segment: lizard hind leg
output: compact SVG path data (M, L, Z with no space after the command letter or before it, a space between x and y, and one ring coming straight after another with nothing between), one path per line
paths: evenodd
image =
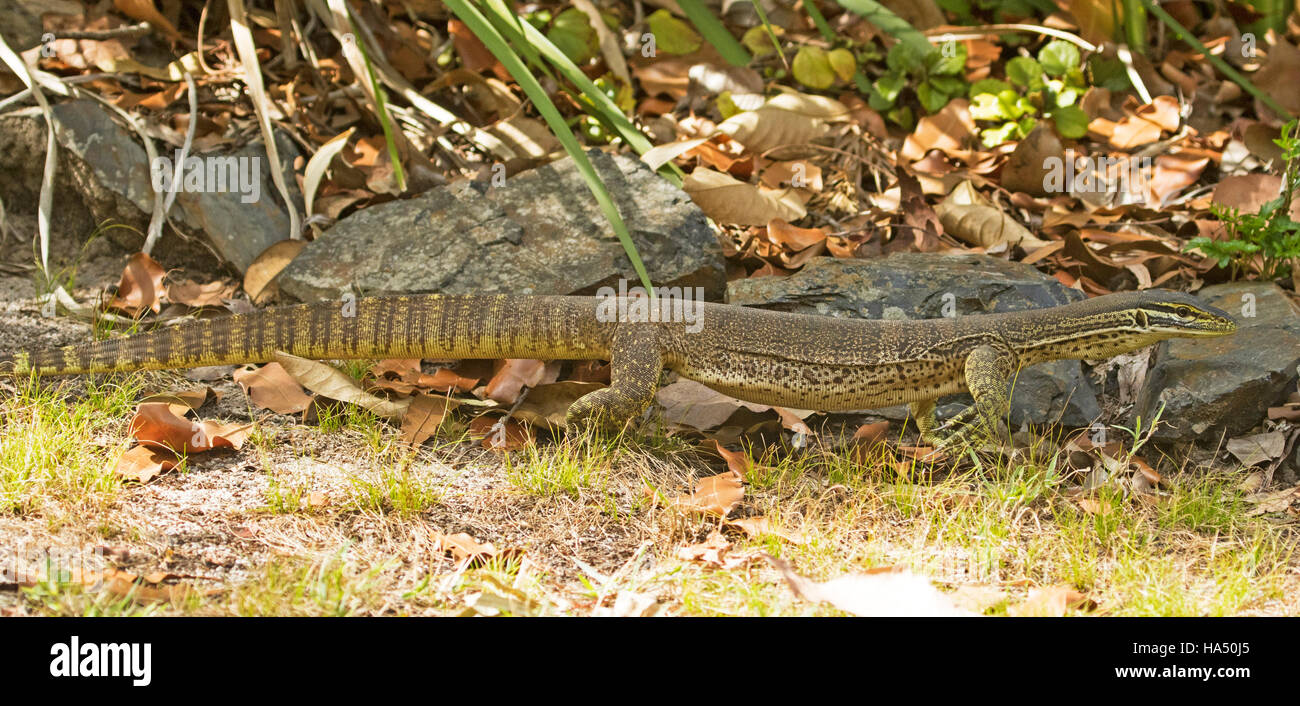
M585 394L571 405L566 415L566 428L570 435L588 426L601 430L619 430L630 420L642 414L653 400L658 384L664 360L654 326L623 323L615 335L611 351L611 386Z

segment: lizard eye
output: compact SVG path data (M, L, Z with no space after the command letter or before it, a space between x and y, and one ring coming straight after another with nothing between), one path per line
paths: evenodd
M1191 312L1189 308L1185 306L1180 306L1175 309L1175 314L1181 318L1191 318Z

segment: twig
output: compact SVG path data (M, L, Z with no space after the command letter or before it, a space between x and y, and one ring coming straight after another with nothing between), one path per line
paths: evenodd
M137 25L132 25L102 30L58 30L51 32L55 39L66 39L99 41L111 39L144 36L152 32L153 28L149 22L145 21Z
M981 38L989 34L996 34L1020 32L1036 33L1061 39L1072 43L1089 52L1097 51L1098 47L1071 33L1051 28L1036 25L1020 24L997 24L963 28L967 31L958 32L942 29L933 29L922 31L932 43L938 43L952 39L968 39Z

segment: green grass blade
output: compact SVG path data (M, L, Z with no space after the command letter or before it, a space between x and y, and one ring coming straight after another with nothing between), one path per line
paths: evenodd
M1205 56L1214 66L1253 96L1259 99L1287 122L1296 118L1279 104L1269 95L1257 87L1248 79L1219 57L1215 55L1189 31L1170 15L1150 0L1140 0L1149 12L1173 29L1177 38L1181 39Z
M446 0L446 4L502 64L524 91L567 152L571 156L623 246L643 286L653 296L652 284L626 225L611 197L583 149L558 110L535 77L529 72L523 61L510 47L504 38L469 0Z
M582 95L589 100L594 110L591 114L619 135L638 155L643 154L654 146L606 94L598 88L590 78L540 31L522 19L501 0L486 0L487 18L511 47L527 47L549 61L562 76L579 89ZM676 186L681 186L683 174L675 165L667 164L658 172Z
M924 51L928 51L931 45L926 36L887 8L873 0L836 0L839 4L850 11L863 17L889 35L899 40L913 44Z
M701 34L722 56L726 61L736 66L745 66L751 61L752 57L746 48L729 32L718 18L699 0L678 0L678 5Z
M786 59L774 30L768 19L766 14L762 7L760 0L750 0L766 33L783 65L788 68L790 64Z
M393 168L395 181L399 192L404 192L406 188L406 182L399 152L393 133L393 129L387 107L387 95L381 83L376 76L364 39L365 34L361 33L352 19L349 9L349 20L352 24L352 33L367 70L367 79L370 83L376 99L376 113L381 125L385 138L387 149Z

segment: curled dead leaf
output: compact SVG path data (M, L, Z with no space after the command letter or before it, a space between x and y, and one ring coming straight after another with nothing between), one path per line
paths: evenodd
M269 247L255 258L245 272L243 288L254 303L261 303L270 297L276 289L270 286L275 277L297 256L306 245L307 241L290 239L277 242Z
M305 393L297 381L278 363L269 363L259 368L243 368L234 372L233 378L245 391L252 403L260 408L267 409L280 414L291 414L305 411L312 403L312 397Z
M683 188L707 215L720 223L746 225L765 225L773 219L796 220L805 216L804 200L793 189L775 190L740 181L727 174L699 166L684 179Z
M161 309L161 300L165 290L163 283L166 273L162 266L147 254L140 252L130 257L117 286L117 290L107 306L135 316L146 310L150 310L157 314Z

